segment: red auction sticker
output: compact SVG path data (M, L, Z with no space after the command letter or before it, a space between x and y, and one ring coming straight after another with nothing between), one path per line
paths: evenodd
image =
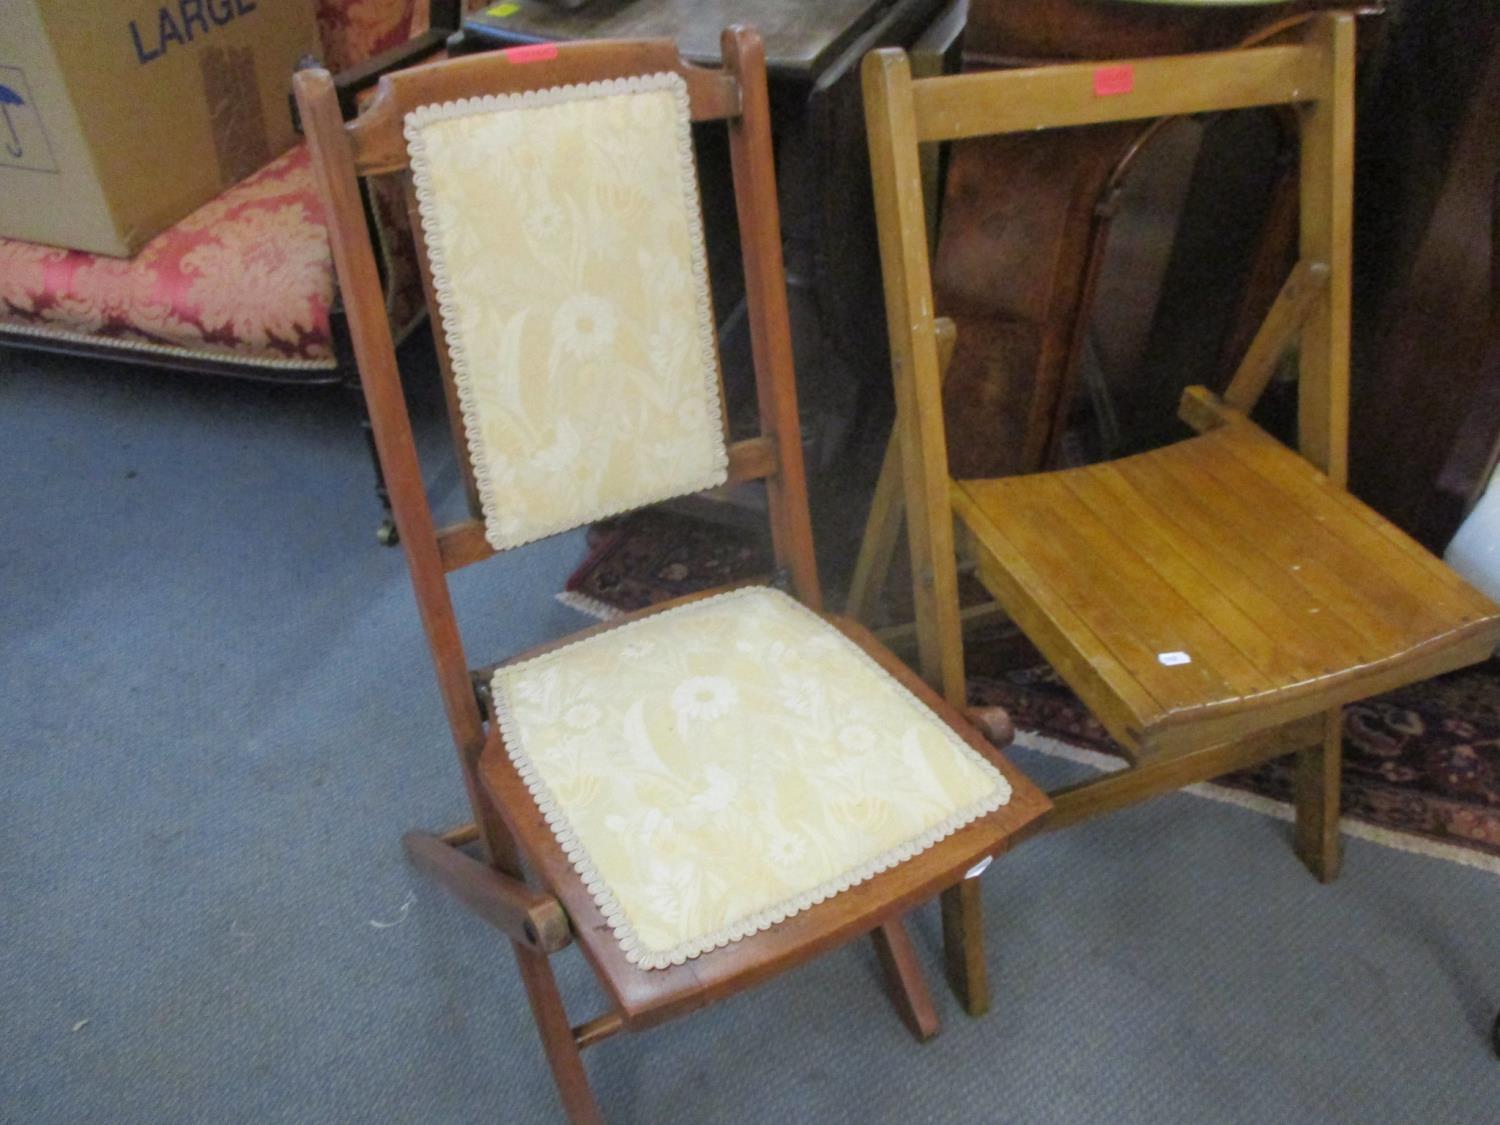
M1113 96L1132 92L1134 88L1134 74L1133 67L1128 65L1098 67L1094 73L1094 92L1096 96Z
M521 46L505 49L501 53L509 62L521 64L554 59L558 56L558 49L556 43L542 43L531 45Z

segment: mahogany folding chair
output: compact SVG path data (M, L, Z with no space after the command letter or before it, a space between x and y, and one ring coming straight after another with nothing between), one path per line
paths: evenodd
M409 857L509 938L565 1110L576 1120L598 1119L579 1051L622 1029L640 1029L700 1007L864 934L872 934L897 1008L920 1039L935 1033L938 1021L901 916L978 873L1036 822L1048 804L963 718L854 623L821 614L799 438L761 40L748 29L725 31L723 72L687 65L670 42L579 43L474 55L385 76L364 113L345 126L325 72L299 73L296 82L375 435L476 824L469 830L406 836ZM637 506L724 483L764 481L777 569L776 582L685 598L471 673L446 576L527 542ZM362 175L405 176L439 355L468 485L471 518L437 530L423 486L357 186ZM689 126L721 121L728 129L758 394L760 436L728 443ZM573 941L582 947L611 1004L602 1016L571 1025L548 959ZM955 960L982 957L953 933ZM482 862L458 849L477 837Z
M1325 882L1337 873L1341 705L1486 658L1500 637L1500 609L1346 490L1354 20L1345 14L1319 15L1289 42L1230 52L913 79L902 52L884 49L865 58L864 85L895 384L921 670L957 706L965 699L965 675L955 557L955 528L985 587L1122 746L1133 768L1058 790L1048 827L1057 827L1275 757L1296 753L1296 853ZM940 384L954 329L934 306L919 157L920 145L1002 133L1281 104L1295 106L1300 130L1300 257L1222 398L1196 386L1185 391L1179 415L1199 436L1114 462L999 479L955 480L949 475ZM1299 362L1299 457L1248 418L1283 357L1295 345Z

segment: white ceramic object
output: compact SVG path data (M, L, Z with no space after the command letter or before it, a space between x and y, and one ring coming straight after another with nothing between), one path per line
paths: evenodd
M1492 598L1500 601L1500 488L1495 482L1494 477L1479 502L1462 525L1445 552L1445 561L1472 584Z

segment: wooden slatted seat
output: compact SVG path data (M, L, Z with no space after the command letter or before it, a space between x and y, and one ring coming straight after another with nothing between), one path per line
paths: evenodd
M984 581L1054 666L1065 669L1084 701L1135 760L1158 758L1285 722L1481 660L1495 644L1497 607L1417 544L1293 452L1227 408L1222 425L1188 441L1109 463L1021 477L954 482L953 508L983 548L977 552Z

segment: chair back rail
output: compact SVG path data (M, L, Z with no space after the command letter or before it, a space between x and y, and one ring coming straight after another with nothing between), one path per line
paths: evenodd
M1309 44L1094 63L1067 64L936 77L914 82L914 108L919 142L946 141L990 135L1314 101L1327 96L1328 71L1318 50Z
M393 340L384 316L376 257L364 223L359 191L359 177L395 172L406 175L408 200L412 204L411 174L403 129L405 114L427 104L668 71L685 78L692 121L723 121L728 127L761 427L760 436L729 445L729 482L765 479L776 564L788 574L794 594L813 609L822 608L808 509L790 342L761 41L745 28L729 28L723 38L723 72L685 64L671 42L577 43L538 53L496 52L386 75L362 115L346 125L341 119L332 80L324 70L303 71L294 80L321 194L328 212L330 238L376 442L445 706L473 804L492 842L510 840L479 790L475 770L486 739L485 719L475 693L446 574L499 553L486 541L482 521L474 517L442 530L434 522L399 375ZM439 315L432 322L451 413L457 414L449 352ZM426 246L412 208L430 309L436 310ZM518 870L514 855L493 856L501 869ZM473 503L475 488L470 469L465 484Z
M445 568L451 572L490 558L497 552L486 540L483 521L476 516L442 528L438 533ZM775 477L779 471L779 462L775 444L765 435L733 442L728 447L728 485ZM466 457L459 459L470 483L471 510L476 510L472 481L472 470ZM457 433L462 436L462 422L459 418Z
M663 72L678 73L687 82L691 116L695 122L736 119L741 116L741 88L727 56L725 71L711 70L684 62L671 40L619 42L589 41L558 46L556 57L539 58L524 48L478 54L433 65L417 67L386 76L365 112L348 127L358 175L364 176L407 169L409 162L403 129L405 114L420 106L468 98L521 92L538 88L538 73L546 73L546 87Z

